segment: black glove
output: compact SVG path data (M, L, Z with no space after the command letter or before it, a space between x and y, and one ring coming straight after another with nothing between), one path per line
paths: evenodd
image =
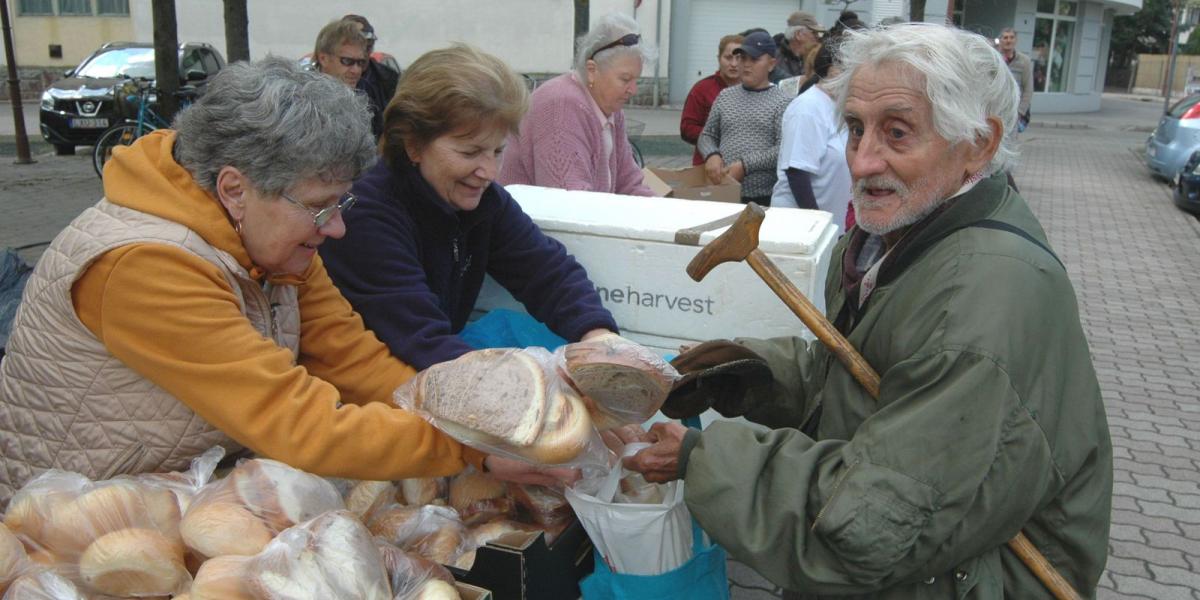
M673 387L661 409L666 416L677 419L697 416L709 408L713 408L726 417L742 416L752 408L747 398L747 391L755 387L771 385L774 377L765 360L748 348L728 340L712 340L700 344L680 354L670 362L683 376Z

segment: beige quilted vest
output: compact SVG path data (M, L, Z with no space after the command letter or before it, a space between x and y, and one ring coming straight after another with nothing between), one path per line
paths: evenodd
M191 459L216 444L234 453L242 447L207 423L169 393L116 360L76 316L71 296L72 285L93 261L111 249L134 243L159 243L180 247L218 266L236 294L243 313L259 332L297 355L299 343L299 311L295 286L271 287L267 293L229 253L210 246L201 236L181 224L104 201L86 210L59 234L41 258L25 289L0 370L0 508L6 506L13 493L27 481L48 468L76 471L94 479L107 479L117 474L186 469ZM167 315L149 315L145 318L171 318Z

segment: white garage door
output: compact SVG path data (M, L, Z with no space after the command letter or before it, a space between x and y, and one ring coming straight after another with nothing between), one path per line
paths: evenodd
M717 65L717 46L721 37L755 27L761 27L774 34L783 32L786 27L786 19L791 13L801 8L801 0L749 0L738 2L726 0L691 0L687 22L682 24L686 32L686 46L682 49L686 54L685 69L681 75L685 83L683 96L678 99L679 104L696 81L715 72ZM676 74L671 72L672 90L676 90Z

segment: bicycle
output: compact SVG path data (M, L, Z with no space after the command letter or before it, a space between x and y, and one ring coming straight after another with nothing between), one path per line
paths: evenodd
M103 168L117 146L128 146L142 136L152 131L171 126L168 122L154 110L151 98L157 95L158 90L146 80L128 80L115 86L113 96L119 104L122 99L130 108L137 107L136 119L126 119L108 128L98 139L93 150L93 165L98 177L103 177ZM180 101L180 108L186 107L195 96L195 87L185 86L174 94Z

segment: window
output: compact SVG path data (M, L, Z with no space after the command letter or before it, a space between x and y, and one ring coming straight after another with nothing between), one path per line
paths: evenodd
M54 15L52 0L20 0L18 6L18 14L22 16L29 16L50 15Z
M1074 33L1077 16L1077 3L1069 0L1038 0L1037 15L1034 34L1032 59L1034 64L1034 90L1040 92L1066 92L1071 71L1070 64Z
M129 5L128 0L97 0L97 13L100 15L129 15Z
M58 0L59 6L59 15L67 15L78 16L76 15L90 16L93 14L90 0Z
M213 53L205 51L202 58L204 67L204 69L210 77L215 74L221 69L218 61Z

